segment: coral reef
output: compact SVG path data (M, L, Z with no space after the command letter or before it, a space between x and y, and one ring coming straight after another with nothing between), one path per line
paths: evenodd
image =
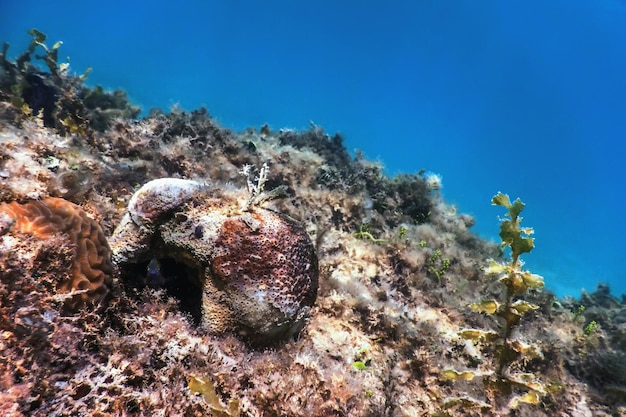
M79 206L59 198L49 197L39 201L31 201L21 204L16 202L0 204L0 236L10 232L15 235L31 234L39 239L49 239L59 233L67 235L70 242L67 246L72 249L71 267L69 268L70 276L59 280L56 290L62 293L71 293L65 303L68 308L74 310L86 303L98 304L106 297L112 282L113 266L111 262L111 252L107 241L98 223L91 218Z
M533 306L508 326L491 314L476 314L470 306L495 307L487 301L497 300L511 310L521 293L507 301L503 283L493 279L485 268L490 258L500 265L514 265L497 244L480 239L470 229L475 220L446 203L439 193L441 182L426 171L389 178L380 165L348 154L339 135L329 135L313 124L309 131L273 130L268 126L236 133L220 127L205 110L154 112L142 120L108 119L99 130L65 128L56 116L76 114L92 124L91 114L70 106L99 107L77 93L75 100L57 100L51 123L23 112L24 77L32 71L57 92L68 92L65 78L53 75L61 66L50 56L48 72L29 66L25 57L10 63L5 50L0 88L0 201L4 202L0 243L0 414L10 416L296 416L577 416L617 416L626 414L626 383L624 376L626 305L603 287L578 299L557 300L542 287L524 291L524 302ZM81 291L58 292L59 283L72 283L78 238L67 230L45 237L21 232L19 210L42 209L56 200L91 227L89 236L100 236L93 225L97 219L114 252L108 301L97 308L66 309L66 301ZM500 367L502 375L516 376L524 386L541 380L544 393L535 403L517 402L516 409L471 375L494 375ZM486 348L465 337L467 329L495 329L499 336L507 333L512 337ZM538 351L509 360L497 349L508 342ZM281 340L269 346L251 342L241 331ZM78 77L71 92L85 91ZM315 253L320 275L315 282ZM512 389L524 393L521 384Z

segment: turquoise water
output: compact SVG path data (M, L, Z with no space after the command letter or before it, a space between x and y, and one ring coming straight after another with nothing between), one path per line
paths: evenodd
M626 133L626 2L617 0L487 1L395 1L383 7L381 1L178 1L125 2L4 0L0 4L0 40L10 41L12 56L23 50L30 40L26 31L33 26L49 35L49 43L64 40L60 56L70 56L73 71L81 74L88 65L94 68L87 83L128 90L131 99L145 108L179 106L188 110L204 105L223 125L237 129L269 123L273 127L307 128L310 119L330 132L342 131L349 149L362 149L368 158L381 160L390 174L428 169L443 175L445 199L477 217L476 232L487 238L497 238L499 209L490 206L490 197L500 190L527 202L524 223L536 229L536 251L526 258L528 268L545 276L548 287L560 294L579 295L581 289L594 290L598 282L607 282L616 294L626 293L626 273L621 262L626 253L625 189Z

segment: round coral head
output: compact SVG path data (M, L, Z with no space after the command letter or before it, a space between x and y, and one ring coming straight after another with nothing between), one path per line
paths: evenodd
M257 208L249 212L230 217L224 221L215 243L216 252L211 265L212 276L217 287L228 293L227 301L241 326L240 333L253 333L265 338L281 338L288 334L293 334L301 328L317 296L319 271L317 256L313 245L304 228L293 219L266 209Z

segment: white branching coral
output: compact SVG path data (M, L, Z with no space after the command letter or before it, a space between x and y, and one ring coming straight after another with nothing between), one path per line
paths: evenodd
M250 195L245 208L248 209L256 203L258 202L258 197L263 193L265 184L267 182L269 171L269 167L266 161L264 162L257 175L254 175L255 165L245 164L239 172L242 176L246 177L248 191Z

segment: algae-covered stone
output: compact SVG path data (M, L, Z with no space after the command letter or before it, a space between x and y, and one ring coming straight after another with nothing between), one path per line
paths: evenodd
M253 341L265 344L290 337L301 329L317 296L318 280L318 263L314 245L302 225L288 216L257 206L248 207L242 202L247 200L247 192L208 187L192 181L169 179L161 179L147 183L135 193L129 204L129 210L112 237L113 258L123 271L142 271L137 265L149 264L153 258L176 263L178 271L161 271L165 282L169 281L172 287L190 286L192 291L199 289L202 294L197 307L200 324L211 333L234 333Z

